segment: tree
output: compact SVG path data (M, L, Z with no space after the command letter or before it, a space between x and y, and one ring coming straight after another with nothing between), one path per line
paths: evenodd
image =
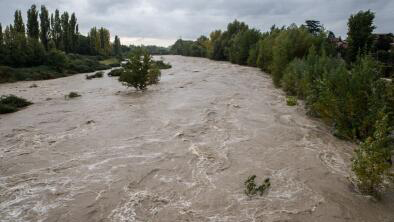
M369 10L367 11L361 11L354 15L351 15L348 21L348 58L349 62L354 62L356 59L358 54L365 54L369 52L372 46L373 38L372 32L376 28L373 24L374 18L375 18L375 14Z
M113 52L115 56L121 56L121 44L120 40L118 36L115 36L115 38L113 48Z
M16 12L15 10L14 19L14 24L13 29L14 27L15 32L20 33L26 34L25 33L25 27L21 13L20 9L19 11L18 9Z
M53 49L48 53L46 61L47 65L54 67L57 71L61 72L62 71L67 67L67 63L68 63L66 55L65 56L64 52L54 49Z
M312 45L312 36L305 28L301 27L300 28L295 25L291 25L290 27L280 33L275 40L273 49L272 60L272 65L271 69L273 77L274 85L279 86L285 70L287 66L293 59L297 58L301 58L305 56Z
M61 34L61 38L63 45L65 53L66 52L70 52L71 45L70 42L70 33L69 20L69 16L68 12L64 12L61 17L61 27L62 29Z
M210 33L210 37L208 46L208 50L207 55L208 53L208 58L213 59L214 59L220 56L217 55L213 53L217 52L218 51L214 51L215 44L220 40L222 34L221 30L217 30Z
M4 62L4 47L3 34L2 25L0 22L0 64L3 64Z
M103 55L107 56L111 54L110 34L110 32L106 29L102 27L99 29L100 43L100 50L99 50L101 55Z
M314 35L322 31L323 27L321 26L320 21L312 20L307 20L305 21L306 25L306 26L309 32Z
M229 51L229 58L232 63L234 63L242 65L246 65L249 55L250 49L255 48L256 44L259 40L261 35L259 31L255 29L247 29L240 32L236 35L233 37L231 45Z
M77 17L76 19L75 13L72 13L69 23L70 45L70 50L71 52L75 52L77 50L78 44L78 32Z
M51 15L51 36L53 40L55 43L57 49L63 49L62 38L62 27L59 10L56 9L55 12L55 16Z
M137 90L145 90L148 85L155 84L159 82L160 74L160 70L152 64L151 57L147 52L142 53L141 51L137 51L129 56L129 63L124 66L125 71L120 75L119 80L121 82L125 85L129 87L133 87Z
M49 37L50 33L50 24L49 15L48 11L44 5L41 6L40 19L40 30L41 28L40 37L41 43L43 44L46 50L48 50Z
M38 40L39 38L39 29L38 16L38 12L36 8L36 5L33 4L29 10L27 12L27 19L28 17L27 24L27 33L30 38Z

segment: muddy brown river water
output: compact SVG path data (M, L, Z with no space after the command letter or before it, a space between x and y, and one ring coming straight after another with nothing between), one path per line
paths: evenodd
M162 82L143 93L137 93L123 86L114 78L106 77L87 81L83 75L45 81L23 82L0 85L0 95L11 93L32 100L35 104L17 113L0 116L0 221L212 221L315 222L319 221L336 222L348 221L367 222L394 222L394 193L389 191L377 202L354 192L348 179L350 172L350 158L355 145L333 137L325 125L306 116L302 106L290 107L286 105L283 91L274 88L270 77L257 69L197 58L165 56L174 68L163 71ZM244 180L255 173L259 183L267 177L271 178L271 188L262 196L248 198L244 193ZM65 101L64 95L71 91L78 91L83 97ZM38 88L28 88L33 83L37 84Z

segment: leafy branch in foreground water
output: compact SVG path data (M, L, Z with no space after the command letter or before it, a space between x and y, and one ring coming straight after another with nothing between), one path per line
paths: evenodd
M256 177L256 175L253 175L249 177L248 178L244 183L245 185L245 194L250 197L251 197L259 193L261 197L267 189L271 186L269 177L265 179L262 185L258 186L257 185L255 181Z

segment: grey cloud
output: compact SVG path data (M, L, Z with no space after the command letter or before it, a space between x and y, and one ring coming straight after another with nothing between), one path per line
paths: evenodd
M394 22L394 1L390 0L294 0L185 0L40 0L36 1L30 0L0 0L0 21L3 25L11 23L14 10L19 8L24 11L34 3L38 5L45 4L52 11L56 8L76 13L79 20L81 30L84 34L93 26L104 26L110 29L112 34L131 39L139 39L143 38L167 40L169 42L181 36L186 39L194 39L203 34L208 35L212 30L225 28L228 23L236 19L247 22L250 26L266 31L274 24L279 26L288 25L292 23L301 24L307 19L313 19L320 20L326 28L333 31L338 35L345 36L347 31L346 23L349 16L357 11L370 9L376 13L376 20L377 32L393 32L392 20Z

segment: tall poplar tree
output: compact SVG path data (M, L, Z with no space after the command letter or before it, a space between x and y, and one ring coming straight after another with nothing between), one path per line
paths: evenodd
M39 29L38 16L38 12L36 8L36 5L33 4L29 10L27 12L27 19L28 17L27 24L27 33L30 38L38 40L39 38Z
M48 49L49 38L50 32L50 25L49 15L48 11L44 5L41 6L40 19L40 29L41 27L40 37L41 41L44 46L47 51Z
M18 11L15 11L14 18L14 27L13 27L15 31L15 32L20 33L26 34L25 33L25 24L24 26L22 15L20 10L16 10Z
M121 54L121 44L120 40L118 36L115 36L114 44L113 47L113 51L115 56L120 56Z
M70 41L70 51L72 52L76 52L78 44L78 30L77 19L75 15L75 13L72 13L69 23L69 31L70 37L69 35Z
M69 20L69 16L68 12L64 12L61 17L61 26L62 30L61 33L61 38L63 43L64 49L66 52L70 52L70 35Z

